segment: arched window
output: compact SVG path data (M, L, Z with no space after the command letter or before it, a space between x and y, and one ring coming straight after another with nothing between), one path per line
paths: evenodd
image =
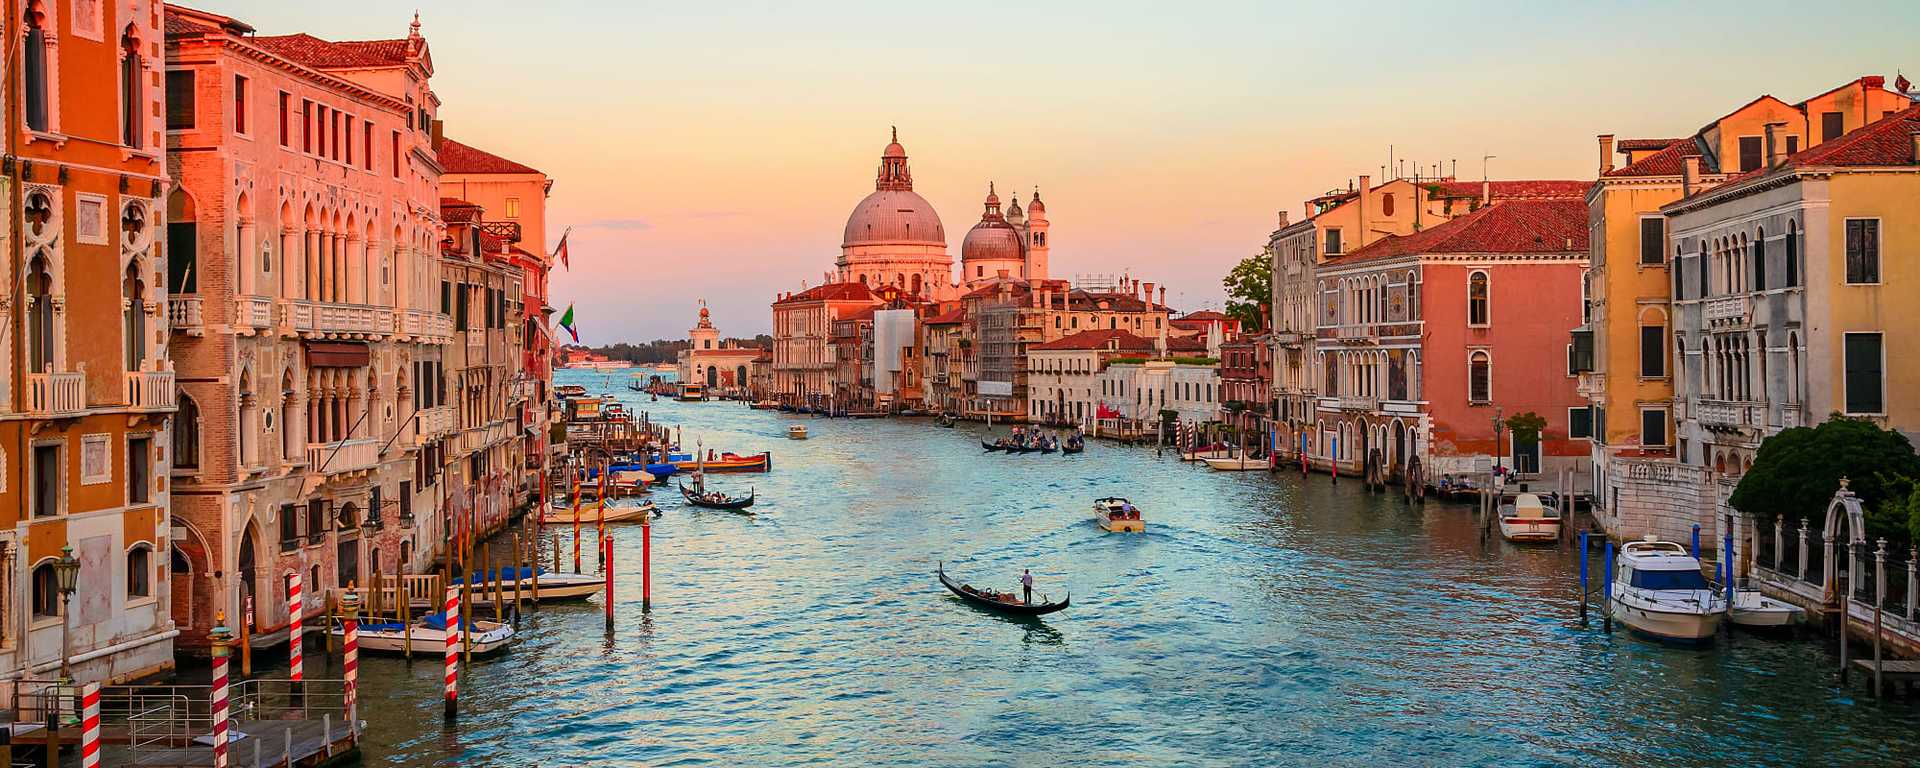
M1488 273L1476 271L1469 277L1469 324L1475 326L1485 326L1490 324L1490 290Z
M1393 216L1395 212L1395 199L1393 194L1387 193L1382 196L1382 200L1381 211L1383 216Z
M1469 354L1469 403L1491 403L1491 362L1489 353L1483 350L1477 350Z
M144 124L142 118L144 68L140 51L140 43L133 25L129 24L121 39L121 111L123 118L123 144L128 147L138 148L143 146Z
M1784 286L1789 287L1799 286L1798 261L1799 246L1797 224L1790 219L1785 237L1784 268Z
M35 567L32 574L32 612L35 619L56 617L61 614L59 587L52 561L48 560Z
M141 542L127 552L127 597L132 598L142 598L152 596L153 569L152 564L152 546Z
M175 467L186 469L197 469L199 465L199 434L200 416L196 402L186 394L182 393L177 396L177 411L172 420L172 447L171 458Z
M1698 242L1698 273L1700 288L1699 298L1706 298L1711 294L1709 252L1707 241L1703 239Z
M26 31L22 65L24 85L25 118L28 126L31 130L44 131L49 130L49 99L48 50L45 26L45 9L43 3L36 0L28 3L23 22Z
M147 334L145 305L146 295L144 286L139 274L138 259L126 269L123 279L123 330L125 350L125 369L130 372L140 371L146 357L146 342Z
M27 325L29 345L29 373L50 372L55 359L54 318L51 298L53 281L47 256L42 253L35 255L29 265L27 285Z
M1766 250L1765 246L1766 236L1764 228L1759 228L1753 242L1751 254L1753 281L1751 291L1763 291L1767 289L1767 281Z

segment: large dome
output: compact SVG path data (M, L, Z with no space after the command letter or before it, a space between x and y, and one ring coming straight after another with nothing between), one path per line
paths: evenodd
M946 246L942 222L930 203L911 189L884 188L874 191L857 204L847 221L843 236L843 247L879 244L909 244Z

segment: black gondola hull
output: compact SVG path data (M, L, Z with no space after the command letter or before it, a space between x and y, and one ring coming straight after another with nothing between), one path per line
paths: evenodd
M1052 603L1008 603L972 593L945 575L943 563L937 573L942 584L952 593L974 606L1013 616L1036 617L1060 611L1070 606L1071 594L1061 601Z
M726 502L716 502L705 500L700 498L682 483L679 487L684 499L691 505L697 507L711 509L739 511L747 509L753 505L756 494L751 491L749 497Z

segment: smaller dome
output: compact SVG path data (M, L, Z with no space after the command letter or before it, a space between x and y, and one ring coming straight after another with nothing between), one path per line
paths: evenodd
M1004 221L982 221L971 229L963 240L961 249L963 262L1004 260L1009 261L1019 261L1023 259L1020 234Z
M1027 209L1030 214L1041 214L1045 212L1045 207L1040 197L1036 186Z
M889 146L888 144L883 152L883 158L905 158L906 154L904 148L897 140L897 127L892 129Z

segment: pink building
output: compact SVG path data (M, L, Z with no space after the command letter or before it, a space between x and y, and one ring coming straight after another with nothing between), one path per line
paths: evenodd
M169 308L173 355L181 381L171 517L178 536L173 610L182 648L203 648L216 610L250 624L258 645L285 638L288 576L304 574L308 615L320 612L325 590L390 572L423 569L442 536L434 518L437 472L425 450L453 427L440 361L453 332L448 316L440 311L438 181L430 130L437 101L429 85L434 68L417 20L405 38L335 43L303 34L268 37L229 17L169 5L165 14L168 84L191 83L191 101L168 106L192 117L168 132L168 167L177 184L169 226L171 272L178 290Z
M1416 234L1384 238L1319 267L1320 308L1317 346L1323 356L1316 437L1346 472L1378 481L1435 482L1441 475L1488 471L1496 462L1525 476L1580 464L1589 452L1590 421L1571 369L1565 337L1552 329L1580 325L1583 308L1581 277L1587 263L1586 208L1579 196L1500 200ZM1496 444L1494 421L1525 412L1536 413L1547 422L1539 440L1515 444L1507 430Z

